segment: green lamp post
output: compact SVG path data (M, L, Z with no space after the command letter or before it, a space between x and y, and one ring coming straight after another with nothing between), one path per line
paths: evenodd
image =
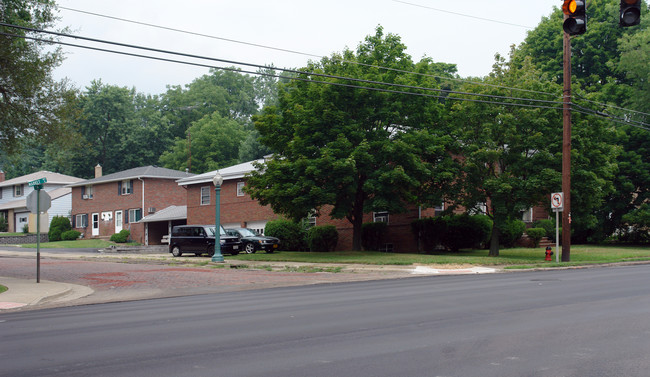
M223 182L223 177L217 172L213 178L212 181L215 187L215 246L214 244L215 252L210 261L224 263L224 258L221 252L220 233L220 196L221 186Z

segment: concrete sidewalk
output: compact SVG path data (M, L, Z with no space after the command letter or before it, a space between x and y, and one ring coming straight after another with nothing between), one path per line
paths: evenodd
M34 280L21 279L6 277L0 277L0 284L5 286L9 289L0 295L0 310L12 309L49 302L60 302L71 301L89 295L94 292L91 288L80 285L47 281L42 280L38 283Z

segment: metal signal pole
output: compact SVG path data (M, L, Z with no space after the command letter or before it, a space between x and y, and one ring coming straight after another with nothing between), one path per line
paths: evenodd
M563 139L562 162L562 190L564 194L564 201L562 219L562 262L570 262L571 230L571 139L571 46L570 35L564 32L563 55L563 81L564 85L563 92Z

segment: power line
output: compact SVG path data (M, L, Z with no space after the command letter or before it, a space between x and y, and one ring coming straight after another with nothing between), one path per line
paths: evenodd
M245 45L311 57L322 59L327 57L325 56L302 52L294 50L281 48L255 43L248 42L190 31L149 23L118 17L92 12L67 7L59 6L60 9L86 14L98 17L110 19L170 31L219 40ZM453 77L441 76L386 67L341 59L335 59L335 60L347 63L401 73L408 73L421 76L439 79L440 80L453 81L491 87L552 96L557 96L556 94L545 92L503 86L467 80ZM32 1L39 2L37 0Z
M480 17L446 10L435 8L428 6L422 5L400 0L392 0L393 2L400 3L416 7L432 10L439 12L470 18L485 21L518 27L519 27L531 30L535 28L531 27L497 20Z
M61 9L119 21L129 23L181 33L219 40L273 50L322 59L328 57L319 55L254 43L200 33L133 20L92 12L67 7L57 6ZM341 59L332 59L334 60L352 64L402 73L406 73L443 80L496 88L501 89L505 89L551 96L558 96L553 93L523 89L473 81L453 77L441 76L386 67ZM446 13L493 22L532 29L534 28L521 25L506 23L500 21L468 15L457 12L453 12L399 0L392 0L392 1L409 5ZM603 106L610 107L625 111L638 113L646 116L650 116L649 114L634 110L626 109L603 103L588 100L578 94L583 100ZM38 3L38 0L31 1Z
M277 78L281 78L299 81L391 93L398 94L412 95L440 99L464 101L497 105L556 110L562 110L562 107L558 107L520 103L482 100L397 90L357 85L299 77L304 75L357 82L367 84L393 86L402 89L409 89L441 92L445 94L476 96L507 100L537 102L563 105L563 102L541 100L463 92L441 89L403 85L367 80L280 68L208 57L152 48L66 34L62 33L30 28L0 22L0 26L10 27L33 32L42 33L64 37L85 40L93 42L109 44L125 47L200 59L216 61L239 65L250 66L260 69L280 70L287 73L291 73L300 76L285 76L256 71L248 71L239 69L166 58L101 48L39 38L0 32L1 35L32 40L42 42L117 54L134 57L150 59L161 61L223 70ZM615 122L630 125L642 129L650 131L650 128L642 127L650 125L643 122L623 119L572 103L577 109L574 111L588 115L594 115L609 119Z
M277 69L289 73L301 75L307 75L325 78L344 80L374 85L382 85L406 89L412 89L437 92L448 94L454 94L519 101L534 102L548 104L557 104L561 106L562 102L527 98L523 98L464 92L442 89L390 83L340 76L324 74L313 72L308 72L292 69L271 67L269 66L218 58L214 58L154 48L92 38L58 32L37 29L4 23L0 23L0 26L12 27L23 30L48 34L68 38L79 39L91 42L106 44L135 49L199 59L215 61L229 64L252 67L260 69Z
M535 108L544 109L563 110L559 107L543 106L537 105L514 103L482 100L452 97L414 92L410 92L380 88L355 85L338 82L327 81L310 79L296 76L285 76L256 71L250 71L239 69L232 67L224 67L206 64L152 56L88 46L58 41L55 42L34 37L22 36L8 33L0 32L0 35L4 35L19 38L51 43L73 47L134 57L143 58L160 61L222 70L257 75L261 76L278 78L321 84L382 92L388 93L410 95L439 99L446 99L500 105L509 106ZM302 72L303 75L308 75L309 73ZM274 69L271 66L265 68Z

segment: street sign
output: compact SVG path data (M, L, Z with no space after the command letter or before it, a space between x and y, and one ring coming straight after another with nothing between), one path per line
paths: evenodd
M41 213L47 212L47 211L51 206L51 198L47 192L41 190L37 190L31 192L26 198L26 206L30 211L32 213L36 214L39 209ZM40 203L37 203L37 200L40 200Z
M561 192L559 193L553 193L551 196L551 207L553 211L562 211L563 209L563 204L564 202L563 197L563 193Z
M28 182L28 186L30 187L40 185L42 185L47 182L47 179L45 178L41 178L36 180Z

